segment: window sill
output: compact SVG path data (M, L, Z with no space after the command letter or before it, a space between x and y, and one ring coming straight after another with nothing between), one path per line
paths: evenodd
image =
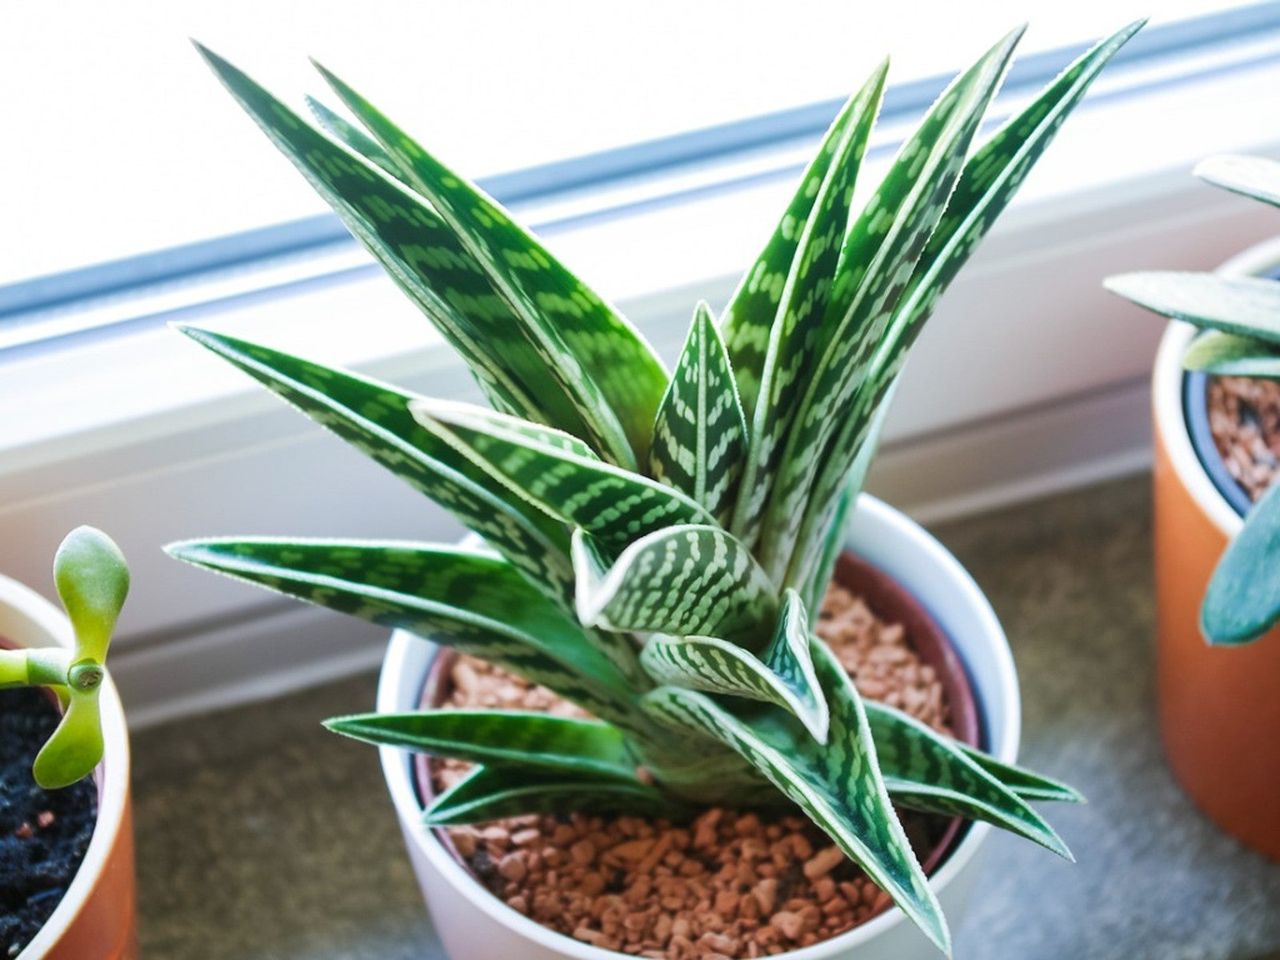
M1146 379L1161 325L1101 291L1102 276L1145 267L1208 268L1275 229L1267 210L1195 182L1188 171L1208 152L1271 152L1280 143L1259 140L1257 117L1234 105L1267 103L1280 81L1275 43L1258 41L1179 63L1179 77L1162 76L1158 64L1099 83L1092 103L1076 113L976 259L945 299L905 374L871 488L926 519L959 513L1140 468L1146 461ZM4 571L47 590L47 560L62 532L79 522L94 522L116 535L135 565L135 596L121 625L120 661L141 663L178 637L211 650L248 634L225 626L286 609L247 587L205 577L166 559L157 546L172 539L216 532L450 538L457 530L445 515L289 410L255 384L167 328L146 326L126 334L0 359L0 532L8 545ZM624 308L668 359L678 349L696 298L722 305L772 222L810 145L799 143L676 175L520 209L569 265ZM410 304L377 273L342 255L346 279L305 284L281 293L200 307L194 320L436 395L477 398L466 372ZM889 128L863 182L873 182L899 132Z

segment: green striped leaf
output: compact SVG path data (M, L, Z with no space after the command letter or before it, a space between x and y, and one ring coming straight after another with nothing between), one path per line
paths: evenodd
M986 821L1031 840L1069 860L1073 859L1067 847L1049 824L1012 791L967 755L955 741L943 737L913 718L886 705L866 702L866 711L886 787L896 803L908 808Z
M1074 803L1085 803L1084 797L1072 787L1056 780L1015 765L1004 763L979 750L960 744L960 748L976 763L1025 801L1052 801Z
M383 170L319 132L239 70L207 49L199 50L229 90L281 151L286 154L395 280L467 361L487 395L499 407L591 439L597 447L630 466L636 462L615 420L609 425L610 410L584 385L589 382L563 345L556 346L544 325L531 319L486 270L487 266L442 213Z
M929 239L895 317L895 326L917 327L931 314L935 303L970 257L1050 144L1065 121L1109 61L1136 34L1146 21L1133 21L1077 58L1025 108L1011 118L967 160L943 215ZM890 338L890 343L902 339L901 335Z
M842 490L834 505L824 538L813 560L813 565L803 579L806 607L819 610L832 579L838 558L845 542L849 518L860 493L859 486L850 481Z
M646 694L641 703L657 720L681 729L699 731L734 748L812 819L886 892L940 949L949 953L949 936L943 914L912 851L886 791L862 701L844 670L818 654L822 641L814 641L814 666L831 711L830 737L825 746L812 739L796 719L770 705L732 706L733 702L666 685Z
M809 629L804 607L797 593L788 590L774 637L759 658L740 646L714 637L686 637L654 636L647 640L641 655L642 665L657 682L705 692L741 697L775 704L795 715L818 743L826 743L830 715L815 675L809 648Z
M391 156L374 140L361 129L313 97L307 96L306 101L314 117L329 134L353 151L379 167L390 176L411 187L405 180L403 174Z
M516 442L524 442L599 463L600 459L584 441L560 430L473 404L422 397L410 403L410 414L415 404L428 412L438 409L440 419L468 427L473 431L498 433L514 437Z
M479 657L552 690L599 717L624 726L633 726L635 686L628 676L644 676L626 637L585 632L525 581L512 565L489 553L456 548L387 542L256 539L195 540L172 544L165 549L175 558L382 626L405 629L433 642Z
M1203 332L1192 341L1183 356L1183 365L1185 369L1202 371L1213 375L1280 379L1280 352L1276 344L1254 338L1209 330Z
M1212 575L1201 608L1201 630L1212 645L1238 645L1255 641L1280 619L1280 485L1272 487L1251 509L1241 530L1226 548Z
M645 460L654 416L667 384L667 373L651 347L629 322L572 273L486 194L437 160L340 79L317 64L327 81L398 165L413 188L427 198L485 270L530 334L530 340L547 356L549 373L558 377L566 392L576 397L579 413L606 459L630 467Z
M888 61L878 66L858 93L847 102L825 135L817 153L802 176L799 186L766 246L746 273L723 315L722 328L744 411L749 418L753 415L763 375L771 335L788 280L798 259L797 253L821 189L833 164L852 159L855 170L863 148L855 143L851 133L853 127L860 126L863 145L878 112ZM851 159L850 146L857 147Z
M888 173L853 224L841 255L840 267L818 338L816 358L784 446L752 453L762 458L754 487L744 479L744 491L762 504L761 491L768 492L767 510L751 514L762 519L759 552L762 565L776 583L783 580L792 557L795 540L826 444L847 416L849 402L862 383L872 351L882 338L918 259L944 211L963 164L966 153L1021 34L1019 29L1005 38L946 90L902 149Z
M708 305L701 301L696 308L690 332L656 416L648 464L650 475L694 500L723 525L732 509L740 469L747 442L747 429L728 357Z
M754 408L750 430L751 444L743 474L742 495L736 504L731 529L751 543L769 490L768 481L776 467L786 434L796 409L795 401L809 372L842 250L842 243L849 225L849 211L862 159L881 102L888 63L878 69L852 102L850 126L821 184L813 210L805 223L781 295L777 319L772 325L763 367L759 399Z
M388 745L430 755L477 763L524 767L577 778L618 780L636 783L636 764L619 729L603 722L510 710L443 709L405 713L370 713L334 718L324 722L328 730L376 745Z
M499 765L479 767L463 780L435 799L424 813L424 824L437 827L462 825L515 816L542 813L559 815L575 812L612 816L627 815L672 819L685 818L693 811L653 787L639 782L604 782Z
M1280 344L1280 281L1251 277L1229 277L1206 273L1167 271L1152 271L1108 277L1103 283L1108 289L1153 312L1200 327L1263 340L1273 345Z
M695 750L690 751L688 731L658 724L655 729L660 735L632 742L645 768L664 792L680 800L700 807L725 806L736 809L785 807L791 803L740 754L721 742L698 736Z
M1207 182L1245 196L1265 202L1274 206L1280 206L1280 163L1269 158L1231 155L1222 155L1202 160L1194 170L1194 174Z
M568 530L540 511L511 496L507 488L414 421L408 406L417 396L377 382L297 358L255 343L192 327L178 327L185 334L267 386L291 404L451 512L464 525L486 539L546 593L561 603L571 604L572 588Z
M841 493L844 473L870 437L870 418L885 405L887 393L905 364L910 348L936 304L1013 196L1106 64L1143 25L1138 20L1099 43L1075 61L1029 105L1012 118L966 162L947 207L927 243L881 343L867 343L875 349L852 415L843 418L838 434L825 446L821 470L806 506L786 582L801 575L800 568L827 530Z
M876 348L853 415L844 418L839 434L826 446L822 471L814 485L796 541L794 557L802 560L823 536L840 494L843 473L870 436L868 421L877 408L883 409L884 397L906 361L909 350L940 297L979 244L1103 68L1142 26L1142 20L1126 26L1078 58L1027 107L1012 118L966 162L946 209L924 249L886 335Z
M598 541L579 528L573 534L572 555L576 579L575 599L580 622L609 630L720 637L731 641L748 643L767 637L778 613L773 588L747 549L719 526L684 525L662 529L631 544L610 564Z
M798 570L794 575L796 582L805 584L806 609L820 609L835 568L838 557L845 544L849 515L861 492L872 461L879 445L880 437L891 406L896 387L895 380L872 419L867 439L861 445L828 517L823 521L822 536L817 549L800 551Z
M622 546L645 534L678 523L711 523L713 518L694 501L666 485L602 461L565 434L538 436L533 430L484 409L465 404L421 398L408 405L413 418L427 431L452 447L506 487L510 498L522 500L560 521L583 528L606 544Z

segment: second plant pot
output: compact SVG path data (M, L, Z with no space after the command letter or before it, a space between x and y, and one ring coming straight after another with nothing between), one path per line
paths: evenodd
M112 680L105 679L100 694L104 755L95 777L98 789L98 811L93 833L81 864L56 909L15 960L134 960L137 956L136 915L136 891L129 777L129 747L123 709ZM17 647L72 646L72 630L66 616L35 591L9 578L0 577L0 638Z
M1155 555L1157 610L1157 675L1161 732L1172 771L1198 806L1224 829L1274 859L1280 859L1280 711L1280 628L1245 646L1209 646L1200 631L1200 605L1212 573L1228 542L1241 530L1248 499L1226 472L1206 427L1191 429L1204 418L1204 378L1185 374L1181 361L1196 332L1192 325L1170 322L1158 352L1153 375ZM1246 251L1219 269L1226 276L1272 275L1280 266L1280 241L1271 241Z
M1020 699L1011 651L990 605L962 566L931 535L894 509L864 494L852 518L846 547L908 592L945 631L973 687L984 748L1001 761L1015 762L1020 734ZM452 960L562 960L611 960L621 956L547 929L497 900L450 852L433 831L422 824L423 803L416 782L413 754L386 746L380 750L384 772L410 856L440 938ZM842 935L784 955L792 960L833 960L847 957L862 960L911 960L937 957L937 951L896 906ZM380 679L377 708L382 713L416 709L438 648L405 632L396 632L389 647ZM974 881L977 857L991 829L987 824L971 824L930 880L952 924L960 920Z

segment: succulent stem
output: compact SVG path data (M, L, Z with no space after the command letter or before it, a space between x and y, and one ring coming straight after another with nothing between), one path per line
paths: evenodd
M0 688L8 688L30 686L61 686L68 684L68 675L72 669L70 652L57 648L19 650L0 650Z

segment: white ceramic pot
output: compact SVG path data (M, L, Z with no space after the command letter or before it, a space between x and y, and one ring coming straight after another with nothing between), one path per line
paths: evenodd
M123 709L111 677L105 679L99 693L105 754L95 776L99 795L98 817L86 855L63 898L38 934L18 956L16 960L133 960L137 955L136 928L136 902L129 778L129 746ZM65 615L45 598L22 584L0 575L0 637L19 647L73 646L72 628Z
M1012 653L993 610L969 574L938 541L899 511L864 494L850 522L847 547L893 577L921 603L948 634L968 670L979 708L989 751L1002 761L1015 762L1020 736L1020 698ZM451 960L616 960L623 955L597 948L547 929L505 905L477 882L421 823L422 806L416 790L410 753L386 746L380 750L383 769L415 869L437 931ZM916 960L934 960L941 955L896 907L836 938L782 955L791 960ZM435 646L399 630L392 638L381 673L377 702L378 711L397 712L416 709ZM992 828L976 822L930 881L954 930L960 921L975 878L978 854Z

